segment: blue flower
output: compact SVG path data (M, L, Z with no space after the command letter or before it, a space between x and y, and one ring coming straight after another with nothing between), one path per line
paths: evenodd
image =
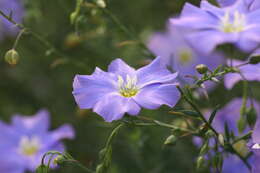
M186 41L185 35L189 33L181 30L175 26L169 23L167 29L168 29L166 33L158 33L153 35L148 42L148 47L155 55L160 56L162 61L168 65L173 70L178 71L179 74L178 79L183 83L194 81L190 78L184 77L188 75L193 75L197 74L196 71L196 66L200 64L205 64L208 68L212 70L216 68L216 67L224 62L224 58L221 56L215 53L208 55L199 52L191 46L187 40ZM208 85L211 83L207 83Z
M258 0L248 0L249 2L250 8L249 6L250 10L255 10L260 9L260 1Z
M207 53L212 52L218 45L226 43L232 43L234 44L243 51L250 52L258 46L260 42L260 10L249 11L247 4L244 0L239 0L232 5L225 8L219 8L210 4L206 0L202 0L200 8L197 7L188 3L186 3L182 11L180 18L171 20L172 24L173 24L182 28L190 31L190 33L187 37L191 44L196 48L202 52Z
M77 103L81 109L88 109L93 108L93 111L100 115L108 122L122 118L125 113L132 115L137 115L142 107L149 109L154 109L158 108L163 104L173 107L179 99L180 95L176 88L176 84L174 81L178 73L171 74L161 62L160 58L156 58L151 64L137 70L129 66L119 58L115 60L108 66L108 72L105 72L98 68L95 71L92 75L76 75L73 84L73 94Z
M22 2L22 0L1 0L0 3L0 10L6 14L7 15L8 15L12 14L12 18L18 23L21 23L24 15L24 10ZM16 26L8 21L8 20L1 16L0 19L0 39L2 39L6 36L12 36L16 34L18 30Z
M250 171L246 166L244 162L237 156L235 155L229 154L224 158L223 162L222 173L250 173Z
M24 173L28 170L31 171L35 171L36 167L40 165L43 154L51 150L62 151L64 150L64 147L60 140L66 138L70 139L74 137L74 131L70 125L65 125L53 131L47 131L50 127L49 120L49 113L45 110L41 110L35 115L31 117L18 115L13 116L12 121L10 125L0 121L0 160L0 173Z

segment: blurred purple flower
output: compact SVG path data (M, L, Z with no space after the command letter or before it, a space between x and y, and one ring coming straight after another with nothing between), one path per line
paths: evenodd
M248 0L249 2L250 8L249 6L250 10L255 10L260 9L260 1L258 0Z
M192 45L194 47L202 52L207 53L212 52L216 46L221 44L228 43L232 43L242 50L246 52L250 52L258 46L260 42L260 10L249 11L247 4L244 0L239 0L232 5L225 8L219 8L210 4L206 0L202 0L200 8L188 3L186 3L182 11L180 18L172 18L171 23L191 32L188 36L188 39Z
M98 68L95 71L92 75L76 75L74 79L73 88L73 94L77 103L81 109L88 109L93 108L93 111L100 115L108 122L122 118L125 113L132 115L137 115L142 107L149 109L155 109L164 104L172 107L176 104L180 97L178 90L176 88L176 84L174 81L177 76L177 73L171 74L161 62L160 58L156 58L151 64L137 70L129 66L123 61L119 59L112 61L108 68L108 72L105 72Z
M217 0L217 2L218 2L220 6L225 7L232 5L237 1L235 0Z
M232 62L233 66L241 65L241 64L246 64L246 65L244 65L238 68L240 70L241 74L238 73L230 73L224 76L224 84L226 88L231 89L238 82L242 80L247 80L247 81L260 81L260 63L257 64L246 64L248 61L239 61L239 60L233 60L233 62ZM259 55L260 52L260 49L255 53ZM227 64L231 65L231 61L228 62Z
M215 129L220 133L224 133L225 131L225 124L227 124L229 128L234 134L236 136L238 136L240 134L237 128L237 122L240 118L240 110L242 106L243 102L243 99L241 98L236 98L232 100L231 100L228 104L217 112L215 119L214 119L212 124ZM253 100L254 107L259 115L260 112L260 105L257 101ZM251 102L248 98L247 105L248 109L251 106ZM249 127L247 127L247 129L243 132L247 132L249 129Z
M21 23L24 15L24 10L22 2L22 0L1 0L0 3L0 10L6 14L7 15L8 15L12 14L12 18L18 23ZM3 17L1 15L0 24L0 39L2 39L6 36L12 36L17 33L18 30L16 26L15 25L11 23Z
M250 173L250 171L246 166L241 159L236 156L237 155L228 154L224 159L223 163L222 172L223 173Z
M41 110L32 117L26 116L17 115L13 116L12 121L10 125L0 121L0 160L0 173L25 173L26 170L35 171L36 167L40 165L43 154L51 150L62 151L64 150L64 147L60 140L66 138L70 139L74 138L74 131L70 125L64 125L56 130L52 131L48 131L50 126L49 113L45 110Z
M258 0L244 0L246 4L248 9L252 11L260 8L260 1ZM220 6L222 7L226 7L232 5L239 0L217 0Z
M216 54L206 55L202 54L197 51L189 44L185 38L186 32L183 32L173 25L169 23L167 29L168 29L166 33L158 33L153 35L148 42L148 46L151 51L157 56L161 56L162 61L179 73L179 81L184 82L194 81L190 78L184 77L187 75L192 75L196 74L196 66L200 64L205 64L209 69L213 70L219 65L223 63L223 57Z

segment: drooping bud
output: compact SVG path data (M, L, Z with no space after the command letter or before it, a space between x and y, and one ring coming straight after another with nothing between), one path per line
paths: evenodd
M198 73L200 74L204 74L208 72L208 67L204 64L200 64L195 67Z
M54 164L60 165L67 159L62 155L60 155L56 157L53 161Z
M18 52L14 49L10 49L12 50L7 51L5 55L5 60L8 64L12 65L16 65L17 64L19 60L19 56Z

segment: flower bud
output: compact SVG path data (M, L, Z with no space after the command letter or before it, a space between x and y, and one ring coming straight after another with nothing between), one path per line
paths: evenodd
M209 144L207 140L203 145L200 150L200 154L199 152L200 155L206 155L204 154L208 153L209 149L210 149L208 145Z
M207 73L208 69L208 67L204 64L200 64L196 66L196 69L198 73L203 74Z
M249 126L253 128L256 122L257 118L257 113L254 107L250 107L247 111L246 116L247 114L247 121L249 125Z
M165 140L164 145L172 145L172 146L176 144L177 143L177 139L178 139L175 135L171 135Z
M249 64L258 64L260 61L260 55L258 54L256 55L251 56L249 60Z
M60 155L56 157L53 161L54 164L60 165L67 159L62 155Z
M96 4L100 7L102 8L106 8L106 4L104 0L96 0Z
M17 64L19 60L19 56L18 52L14 49L10 49L12 50L7 51L5 55L5 60L8 64L12 65L16 65Z
M198 169L202 168L204 164L204 160L203 156L199 156L197 159L196 163L197 169Z
M77 47L81 42L81 39L78 35L74 34L70 34L66 37L65 42L66 47L71 48Z
M218 135L218 140L221 145L224 146L225 143L224 136L221 134Z
M71 24L75 24L76 20L78 16L78 13L76 12L72 12L70 15L70 20Z

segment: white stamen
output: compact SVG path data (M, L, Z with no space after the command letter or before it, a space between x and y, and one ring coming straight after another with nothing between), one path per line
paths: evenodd
M232 16L229 11L227 11L221 20L220 27L220 28L223 32L230 33L242 32L245 28L246 23L246 19L245 15L240 13L237 11L234 12Z
M137 77L135 76L132 77L128 75L126 75L126 81L124 80L122 76L119 75L118 78L118 86L119 92L122 96L126 97L130 97L135 96L138 92L139 90L137 86Z

